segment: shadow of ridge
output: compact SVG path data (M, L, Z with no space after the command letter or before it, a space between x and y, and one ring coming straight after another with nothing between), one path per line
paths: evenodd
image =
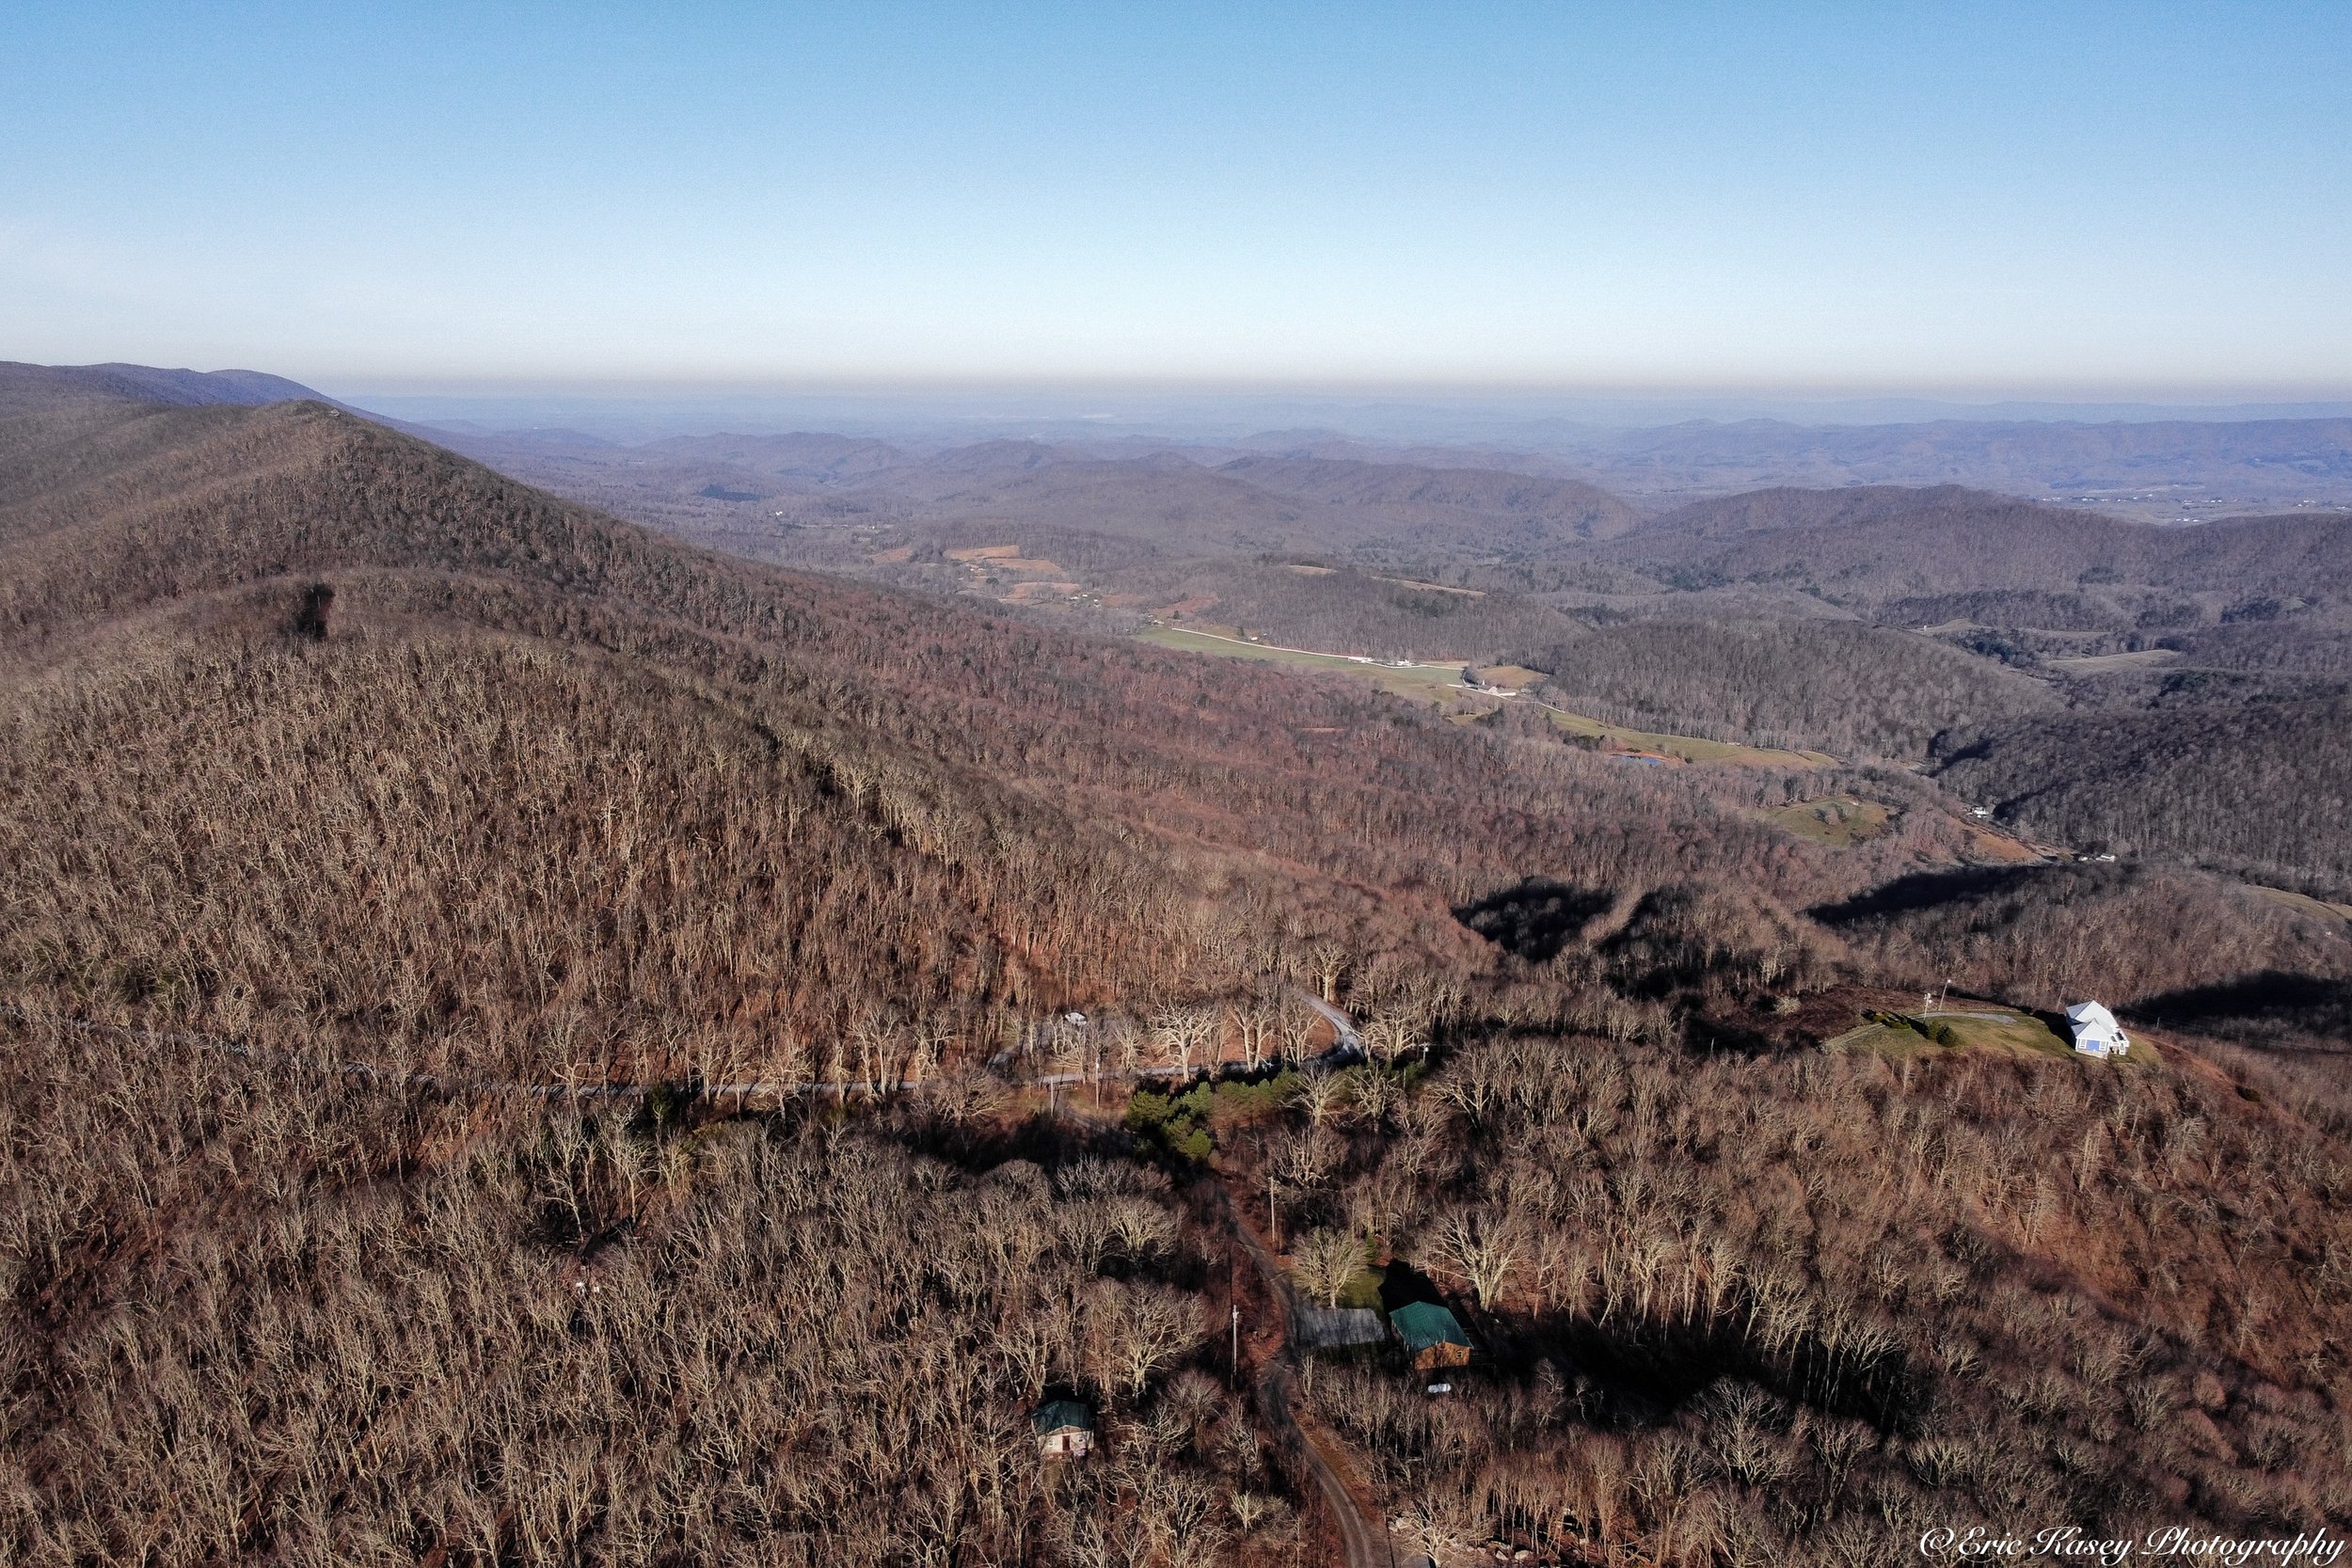
M2160 1022L2190 1025L2220 1020L2260 1020L2344 1029L2352 1026L2352 981L2291 972L2269 970L2231 979L2161 993L2133 1004L2131 1013Z
M1577 886L1545 878L1529 878L1513 886L1454 908L1452 912L1461 925L1516 956L1537 963L1551 959L1593 920L1610 910L1615 900L1610 892Z
M2022 890L2060 868L2045 866L1975 866L1908 874L1842 901L1815 906L1804 911L1811 919L1834 927L1990 895Z

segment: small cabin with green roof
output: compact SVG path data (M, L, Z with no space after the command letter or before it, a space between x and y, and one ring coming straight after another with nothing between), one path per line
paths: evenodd
M1095 1433L1094 1413L1089 1405L1077 1400L1057 1400L1040 1406L1033 1416L1033 1427L1041 1454L1056 1457L1082 1458L1090 1453Z
M1469 1364L1472 1344L1451 1310L1435 1303L1414 1302L1397 1307L1390 1313L1390 1322L1416 1370L1425 1370Z

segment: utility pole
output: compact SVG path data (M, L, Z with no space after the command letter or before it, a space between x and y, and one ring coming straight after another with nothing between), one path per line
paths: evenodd
M1226 1258L1226 1300L1232 1305L1232 1387L1242 1387L1242 1274L1239 1258L1232 1258L1229 1252Z

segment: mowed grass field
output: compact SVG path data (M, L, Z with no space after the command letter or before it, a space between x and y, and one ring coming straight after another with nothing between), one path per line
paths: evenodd
M1895 814L1884 804L1850 796L1798 803L1764 811L1760 814L1800 837L1834 847L1850 847L1881 835L1890 827Z
M1836 759L1827 753L1763 748L1691 736L1631 730L1547 705L1544 709L1555 724L1571 734L1597 738L1633 752L1656 754L1692 763L1814 768L1836 766Z
M2135 1038L2130 1054L2119 1060L2084 1055L2074 1051L2070 1040L2032 1015L1989 1004L1956 1003L1947 1007L1904 1016L1931 1029L1947 1026L1959 1043L1945 1046L1914 1030L1870 1022L1823 1043L1826 1050L1866 1052L1899 1061L1965 1049L2026 1058L2057 1056L2094 1066L2111 1063L2122 1068L2145 1068L2153 1061L2153 1048Z
M1435 701L1459 692L1463 662L1418 663L1397 666L1357 661L1346 657L1267 646L1223 635L1168 626L1154 626L1136 634L1138 641L1185 651L1269 662L1303 670L1340 674L1365 681L1393 694L1423 701Z
M1295 669L1348 676L1401 697L1432 702L1470 695L1460 683L1464 661L1409 663L1402 666L1363 661L1338 655L1267 646L1223 634L1157 625L1136 634L1136 640L1184 651L1274 663ZM1687 763L1810 768L1835 766L1836 759L1824 753L1765 749L1693 737L1629 730L1544 705L1538 705L1552 722L1569 734L1603 741L1630 752L1647 753Z
M2264 898L2319 919L2347 932L2352 932L2352 904L2324 901L2303 894L2259 884L2249 884Z

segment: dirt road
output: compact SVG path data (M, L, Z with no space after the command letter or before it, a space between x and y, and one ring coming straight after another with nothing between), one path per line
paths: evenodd
M1339 1528L1346 1568L1401 1568L1392 1554L1384 1522L1365 1510L1347 1482L1343 1461L1297 1422L1291 1410L1296 1384L1296 1307L1286 1276L1251 1229L1235 1215L1230 1195L1220 1192L1230 1227L1247 1250L1270 1299L1278 1304L1282 1317L1282 1344L1278 1354L1264 1361L1256 1385L1261 1411L1279 1442L1297 1457L1324 1497Z

